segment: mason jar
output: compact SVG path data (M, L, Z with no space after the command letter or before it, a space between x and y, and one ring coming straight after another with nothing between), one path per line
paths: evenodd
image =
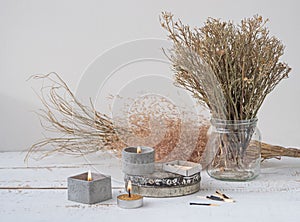
M212 156L210 164L208 166L207 171L210 176L216 179L230 181L245 181L253 179L258 176L260 172L261 152L261 136L260 132L257 128L257 118L246 120L224 120L211 118L211 126L208 132L208 140L207 147Z

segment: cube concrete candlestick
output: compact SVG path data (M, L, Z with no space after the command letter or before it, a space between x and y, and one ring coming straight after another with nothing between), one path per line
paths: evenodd
M138 148L136 147L128 147L123 149L122 152L122 170L125 174L136 175L144 175L153 173L155 169L155 164L154 166L155 158L155 154L154 149L150 147L140 146L141 152L139 153L137 152Z
M112 198L111 177L109 176L104 175L100 174L92 173L92 181L88 181L87 179L88 173L84 173L79 175L73 176L68 178L68 200L74 201L76 202L88 204L92 204L107 200Z

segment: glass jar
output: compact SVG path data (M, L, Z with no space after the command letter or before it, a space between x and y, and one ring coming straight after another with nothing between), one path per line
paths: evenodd
M210 176L219 180L236 181L245 181L253 179L258 176L260 172L261 152L261 136L260 132L257 128L257 118L246 120L229 120L211 119L211 126L208 132L208 139L207 148L212 155L212 160L208 166L207 171Z

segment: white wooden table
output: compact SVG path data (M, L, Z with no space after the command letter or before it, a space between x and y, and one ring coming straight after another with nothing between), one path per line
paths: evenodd
M280 160L270 160L263 162L261 175L252 182L223 182L212 179L204 172L202 172L201 190L197 193L189 196L170 198L145 198L143 208L127 210L118 208L116 204L116 196L120 193L124 192L120 161L109 154L102 153L90 155L85 158L57 154L42 160L36 161L31 159L27 166L24 162L25 153L15 152L0 153L0 221L108 221L177 221L265 221L300 221L300 159L284 158ZM66 180L68 176L75 175L86 171L89 169L111 175L113 179L113 199L94 205L81 204L67 200ZM211 195L216 190L220 190L238 201L234 203L220 203L219 207L190 206L188 202L214 202L201 199L197 196Z

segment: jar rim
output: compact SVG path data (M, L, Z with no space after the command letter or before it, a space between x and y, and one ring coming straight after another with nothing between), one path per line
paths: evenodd
M212 123L210 124L217 125L243 125L256 124L258 120L258 119L259 118L255 117L251 119L239 120L227 120L215 118L212 117L210 121Z

